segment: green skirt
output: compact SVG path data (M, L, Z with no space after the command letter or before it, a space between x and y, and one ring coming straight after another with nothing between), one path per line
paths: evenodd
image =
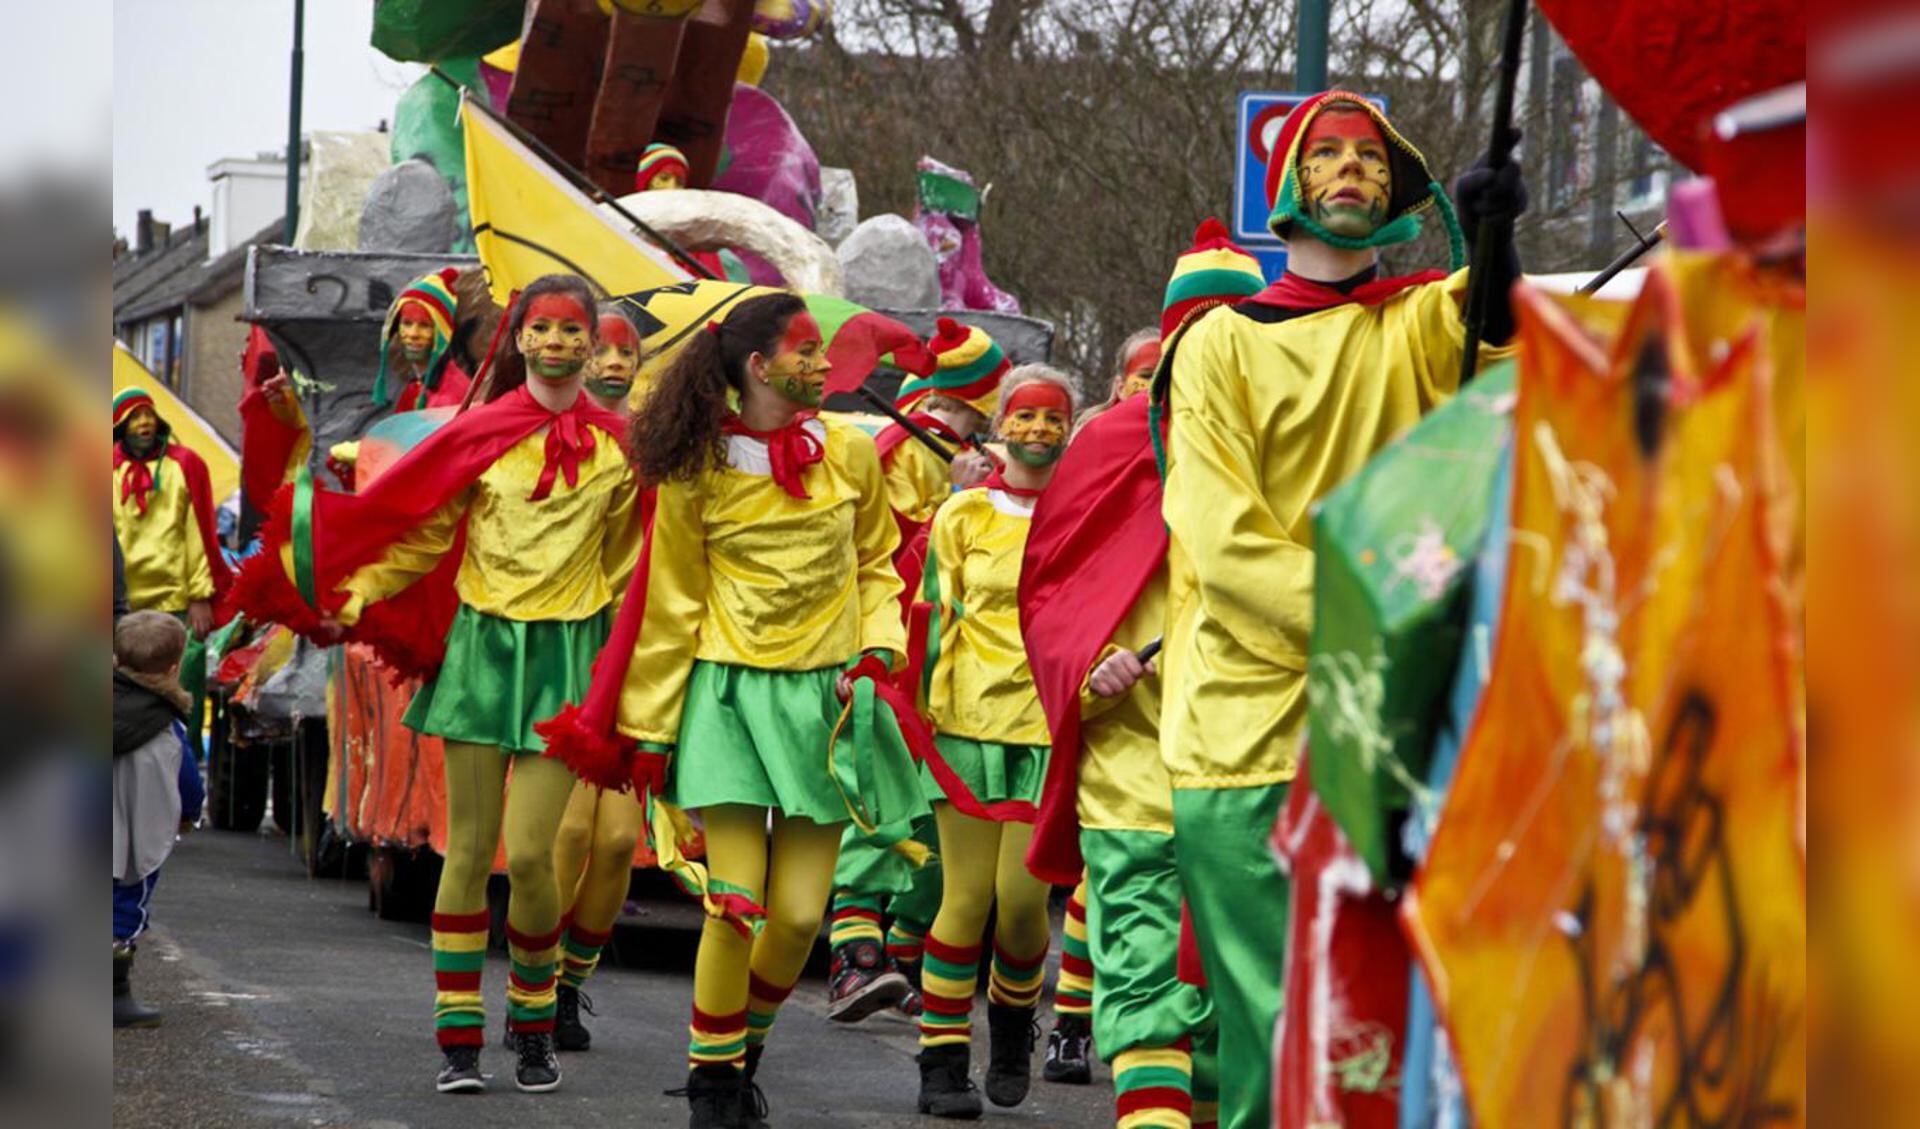
M1011 800L1023 800L1038 805L1045 780L1049 753L1048 746L1009 744L978 740L939 733L935 737L936 745L948 764L982 803L989 803ZM924 764L920 769L924 793L929 803L946 800L947 796Z
M672 764L667 798L683 808L696 809L717 804L734 803L765 807L824 825L849 822L848 807L826 765L829 745L841 708L834 691L841 667L804 671L775 671L696 660L688 680L677 747Z
M442 668L415 693L402 723L419 732L454 741L497 746L507 753L545 752L545 741L532 730L535 723L554 716L565 704L582 702L589 686L592 664L609 631L606 612L579 621L516 621L488 615L461 604L449 633Z

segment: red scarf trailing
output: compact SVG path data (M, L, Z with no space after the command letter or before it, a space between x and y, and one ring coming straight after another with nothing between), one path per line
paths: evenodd
M471 484L513 446L546 425L563 437L557 447L550 439L541 482L547 489L572 461L574 482L581 453L592 449L591 425L616 442L623 422L582 395L566 413L550 413L523 387L457 417L422 441L358 495L315 489L307 476L276 492L263 533L263 550L242 567L233 601L256 620L281 622L302 635L318 636L324 618L336 612L347 597L336 588ZM438 669L458 600L452 586L463 554L464 528L460 539L432 573L393 598L369 607L346 638L369 643L399 676L428 676ZM294 576L281 566L281 548L293 546Z
M1161 514L1162 489L1149 432L1147 396L1134 396L1090 422L1067 448L1048 490L1036 505L1025 549L1019 592L1022 632L1038 693L1050 727L1051 755L1026 865L1040 879L1059 884L1077 883L1084 867L1080 852L1077 799L1081 738L1080 692L1092 666L1165 560L1168 538Z
M804 425L818 416L815 411L800 412L787 425L767 431L752 430L737 414L728 414L722 425L724 434L744 436L764 442L767 446L773 480L792 497L804 500L810 497L804 486L804 473L807 468L822 461L825 455L824 443Z
M1408 288L1447 278L1446 272L1428 270L1401 277L1371 280L1346 291L1287 272L1263 290L1247 299L1246 303L1296 311L1316 311L1350 303L1373 307Z
M123 467L128 468L122 480L120 504L132 499L142 514L146 514L148 497L156 485L151 464L165 458L175 464L187 488L190 506L212 578L216 604L225 596L234 579L219 544L209 471L201 457L189 448L167 438L161 451L150 459L136 459L125 450L123 442L116 442L113 449L113 473L119 477ZM217 618L223 623L228 616L222 615Z

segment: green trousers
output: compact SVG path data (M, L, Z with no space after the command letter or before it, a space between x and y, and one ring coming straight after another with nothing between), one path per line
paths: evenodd
M1281 1006L1289 910L1289 887L1267 844L1290 785L1279 784L1255 788L1173 790L1175 858L1194 923L1218 1032L1221 1129L1255 1129L1271 1120L1272 1049Z
M1149 831L1083 830L1080 839L1088 880L1087 922L1089 947L1097 978L1093 1012L1094 1042L1107 1057L1135 1047L1164 1047L1199 1031L1212 1020L1208 1000L1199 988L1178 981L1177 970L1182 895L1180 877L1175 865L1173 836Z

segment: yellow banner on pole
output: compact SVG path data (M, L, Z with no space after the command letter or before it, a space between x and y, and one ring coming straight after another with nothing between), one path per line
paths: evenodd
M462 107L470 211L476 248L486 268L494 301L505 307L512 293L544 274L562 272L583 275L605 294L622 295L687 281L690 275L663 250L652 245L616 217L604 214L588 197L491 114L469 102Z

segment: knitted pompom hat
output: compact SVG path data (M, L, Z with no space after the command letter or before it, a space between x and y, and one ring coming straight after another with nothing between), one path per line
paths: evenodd
M936 393L964 402L988 417L993 415L998 403L999 384L1011 365L1002 350L984 330L942 316L936 323L936 332L927 343L936 360L936 370L928 376L909 378L901 387L895 405L903 411L909 410L927 396Z
M453 288L459 272L457 268L448 267L413 280L394 300L387 313L380 340L380 363L371 397L377 406L384 408L393 402L387 381L388 360L403 310L411 303L424 310L434 328L435 340L422 379L423 386L430 390L436 388L447 361L457 303Z
M1410 241L1420 235L1420 214L1430 209L1437 211L1447 231L1453 270L1465 264L1464 241L1448 195L1434 177L1422 154L1397 132L1384 113L1364 96L1341 90L1329 90L1300 103L1286 118L1274 145L1267 169L1266 192L1271 206L1268 227L1276 237L1287 241L1295 223L1324 243L1346 250L1373 249ZM1336 235L1308 216L1297 172L1299 151L1309 123L1329 107L1364 112L1373 118L1388 145L1392 182L1387 218L1370 236L1359 238Z
M1229 304L1261 291L1266 283L1260 263L1252 254L1231 241L1221 221L1209 216L1196 227L1191 247L1180 254L1166 286L1161 323L1162 340L1171 338L1175 331L1207 309L1220 304Z
M663 172L676 172L684 185L689 177L689 165L687 159L679 149L669 144L656 142L648 145L642 154L636 168L635 189L641 192L648 191L652 180Z

